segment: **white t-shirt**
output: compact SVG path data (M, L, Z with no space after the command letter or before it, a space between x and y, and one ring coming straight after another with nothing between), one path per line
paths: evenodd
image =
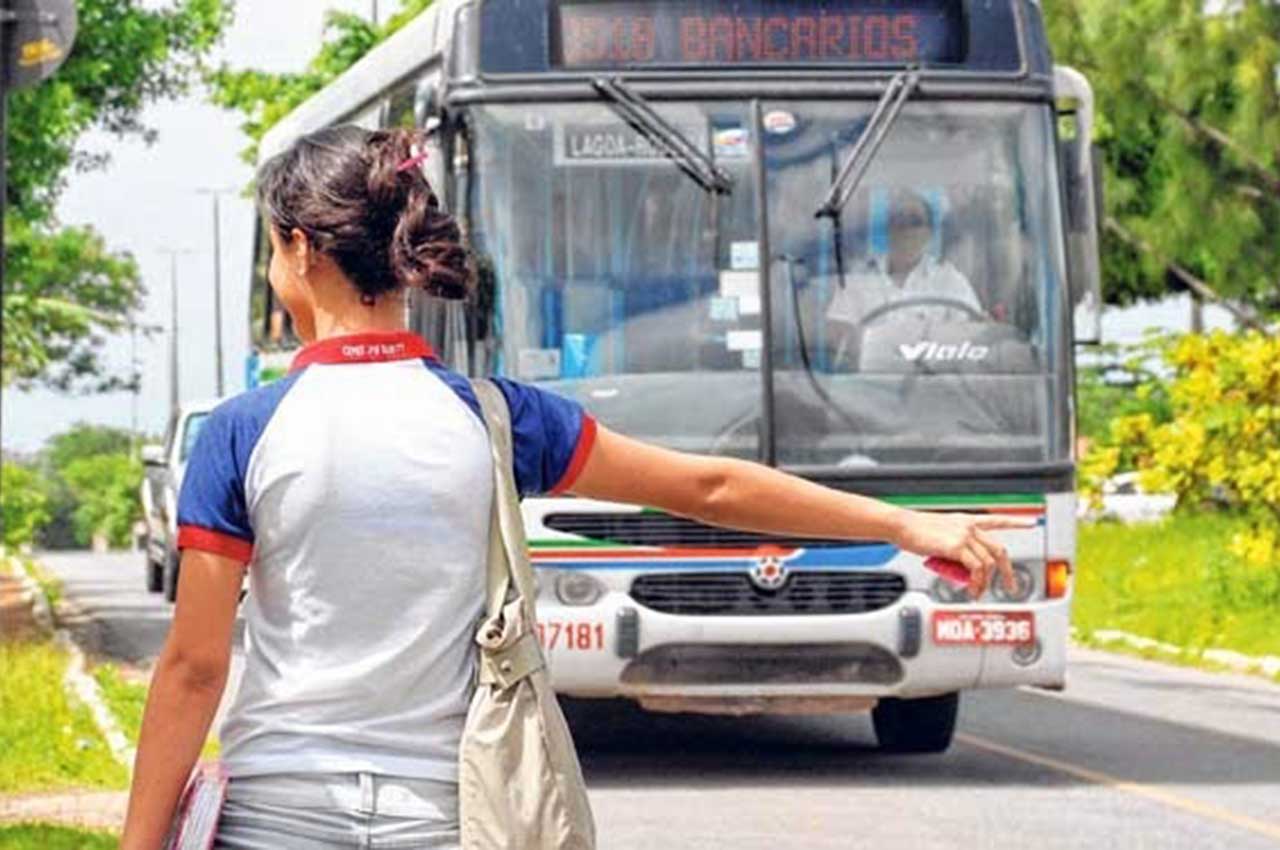
M917 296L939 296L963 302L982 313L982 307L971 285L962 273L951 264L926 255L910 272L901 286L897 285L887 272L887 260L881 258L847 275L843 289L834 282L834 293L825 313L828 320L854 326L871 311L887 303ZM960 309L929 305L887 313L886 317L911 315L921 319L956 321L972 319L971 315Z
M409 333L373 333L327 339L301 350L288 377L225 402L212 413L194 448L179 499L179 547L215 552L250 564L251 590L245 604L246 670L222 728L223 759L232 776L290 772L371 772L456 782L457 751L473 678L474 633L483 603L492 493L492 465L487 432L470 384L438 363L423 339ZM584 464L595 433L594 422L577 404L528 385L494 378L511 408L516 485L523 495L568 489Z

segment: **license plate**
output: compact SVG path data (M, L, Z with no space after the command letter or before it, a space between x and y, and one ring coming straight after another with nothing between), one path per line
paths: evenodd
M1035 640L1035 627L1034 614L1029 612L965 611L934 611L932 620L933 643L941 645L1016 645L1030 643Z

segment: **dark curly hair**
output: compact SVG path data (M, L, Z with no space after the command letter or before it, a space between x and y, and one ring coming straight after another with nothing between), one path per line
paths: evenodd
M286 238L295 228L303 232L316 248L332 258L359 290L366 304L403 286L420 287L439 297L458 299L467 296L474 275L455 220L440 209L437 197L418 167L400 167L414 156L423 139L415 131L397 129L372 131L344 124L308 134L261 165L257 177L257 196L264 215L280 236Z

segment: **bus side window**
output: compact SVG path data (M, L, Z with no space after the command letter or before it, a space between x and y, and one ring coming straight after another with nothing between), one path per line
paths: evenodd
M277 350L297 343L290 317L276 298L267 278L272 251L265 218L259 217L255 243L255 256L252 272L250 314L251 347L259 351Z
M396 129L411 129L416 126L415 111L415 103L418 84L416 80L411 80L402 84L391 93L387 101L384 123L384 127Z

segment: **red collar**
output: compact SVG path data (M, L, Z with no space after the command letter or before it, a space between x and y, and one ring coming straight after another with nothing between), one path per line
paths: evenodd
M298 352L292 362L290 371L294 372L313 364L361 363L395 361L435 356L433 350L420 336L408 331L392 331L388 332L371 332L338 336L321 340L306 346Z

